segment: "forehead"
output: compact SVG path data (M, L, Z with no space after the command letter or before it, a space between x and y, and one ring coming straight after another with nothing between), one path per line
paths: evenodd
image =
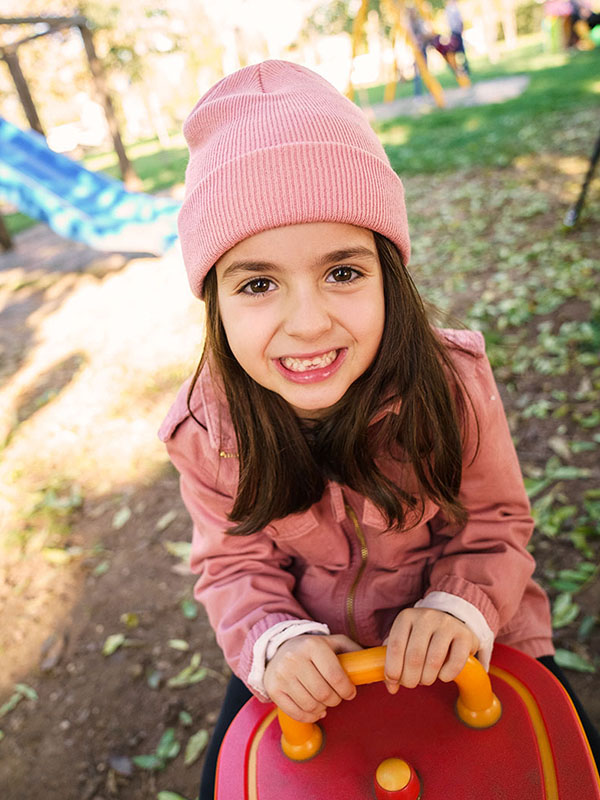
M370 230L343 223L319 222L280 227L261 232L242 241L225 253L216 263L217 274L221 275L237 262L251 261L292 266L305 266L313 262L320 263L330 255L334 256L338 253L356 251L366 257L371 256L377 259L377 252L373 235Z

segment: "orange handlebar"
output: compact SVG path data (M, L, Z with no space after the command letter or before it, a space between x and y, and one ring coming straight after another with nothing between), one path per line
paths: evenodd
M461 672L454 680L458 687L459 693L456 709L461 720L470 727L481 728L491 727L501 716L501 704L493 693L489 677L480 662L470 656ZM279 709L278 716L282 732L281 743L284 753L293 760L301 761L310 758L318 752L322 744L322 732L317 724L299 722L293 719ZM344 653L338 656L341 665L354 685L360 685L384 680L384 669L386 654L386 646L381 646L354 652Z

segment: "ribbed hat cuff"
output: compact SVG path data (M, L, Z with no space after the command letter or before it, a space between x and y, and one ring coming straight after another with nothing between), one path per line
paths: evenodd
M405 264L411 255L402 183L389 164L367 151L338 143L296 142L253 151L227 163L208 174L187 196L181 208L178 222L184 260L192 293L202 297L204 278L219 257L243 239L268 229L295 224L321 221L346 223L370 229L386 236L397 246ZM193 184L193 175L187 175L186 182Z

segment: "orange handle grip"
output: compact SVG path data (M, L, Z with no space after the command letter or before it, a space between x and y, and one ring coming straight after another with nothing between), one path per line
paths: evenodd
M474 657L470 656L461 672L454 680L458 687L459 693L456 707L458 715L462 721L470 727L481 728L491 727L501 716L501 704L493 693L489 677L482 665ZM284 753L293 760L306 760L318 752L322 744L322 732L317 724L297 722L279 709L278 716L282 732L281 743ZM386 654L386 646L381 646L354 652L344 653L338 656L341 665L354 685L360 685L384 680L384 669Z

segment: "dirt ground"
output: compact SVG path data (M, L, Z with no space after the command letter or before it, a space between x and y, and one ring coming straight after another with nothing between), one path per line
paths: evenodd
M4 385L0 410L0 439L5 442L0 465L2 530L0 553L0 704L13 704L0 710L0 786L3 800L43 797L47 800L153 800L162 789L194 799L203 756L184 758L191 738L214 723L229 672L202 611L190 604L193 579L186 566L184 543L189 540L190 524L179 497L177 476L155 434L181 381L189 374L200 352L203 307L189 294L177 248L160 260L101 254L62 240L40 225L18 236L15 251L0 256L0 376ZM519 393L502 390L510 422L516 421L519 454L530 467L546 464L555 420L521 415L518 397L544 398L549 380L535 373L521 376ZM483 195L497 192L510 183L529 181L548 196L542 213L526 222L531 238L564 213L564 198L573 196L575 183L558 172L551 178L534 164L529 171L472 172L467 179L480 182ZM535 550L541 582L578 559L572 543L536 533ZM407 195L449 214L453 196L464 177L407 180ZM582 644L576 623L560 628L556 643L598 663L600 633L593 629ZM596 724L600 724L600 697L597 674L569 673ZM580 232L573 234L585 258L596 261L600 218L597 203ZM465 281L454 305L459 313L475 300L496 266L482 262L477 282ZM590 480L570 482L568 490L577 496L598 482L598 453L590 449L577 456L577 465L591 470ZM581 617L597 618L600 608L600 583L597 576L577 596ZM132 762L135 756L152 755L169 728L181 747L163 748L161 769L146 769ZM565 303L552 314L579 321L590 310L585 298ZM198 681L180 688L168 684L190 664ZM427 252L427 230L416 225L416 261ZM573 377L566 374L551 386L568 386ZM452 237L473 236L450 224ZM535 177L544 173L545 189Z

